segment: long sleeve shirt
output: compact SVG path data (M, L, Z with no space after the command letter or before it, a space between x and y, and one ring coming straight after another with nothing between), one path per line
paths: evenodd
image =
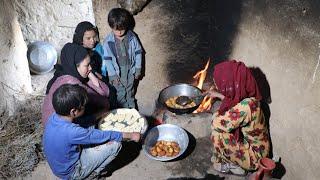
M43 138L43 142L44 152L47 160L51 169L55 175L62 179L66 179L70 176L74 169L75 165L77 161L80 157L80 151L78 147L79 145L92 144L98 144L103 143L109 141L116 141L120 142L122 139L122 133L114 131L103 131L96 129L89 129L83 128L78 125L64 119L55 113L53 113L49 118L45 127Z

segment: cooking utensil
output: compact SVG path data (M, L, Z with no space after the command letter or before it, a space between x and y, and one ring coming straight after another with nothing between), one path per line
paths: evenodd
M167 107L168 110L177 114L180 114L191 113L198 108L202 101L203 100L197 99L194 101L196 105L197 106L183 108L183 109L174 108L167 106L166 101L167 100L172 97L184 96L191 97L200 96L202 93L202 91L198 88L194 86L188 84L180 83L181 84L177 84L164 88L159 94L158 101L166 107Z
M182 106L186 106L186 105L191 103L192 102L196 102L201 101L202 103L203 98L210 93L204 93L198 96L188 97L190 96L180 96L176 99L176 103Z
M28 45L27 57L28 59L30 70L34 73L39 74L43 74L48 72L52 70L57 61L57 53L53 45L47 42L43 41L37 41Z
M144 141L143 150L147 157L148 157L155 160L164 161L168 161L176 158L183 154L187 148L188 147L189 139L188 135L185 130L180 127L176 125L170 124L163 124L153 127L148 133ZM155 145L157 141L161 141L159 140L169 141L173 141L179 144L180 150L179 154L173 157L168 157L164 156L160 157L155 157L150 154L150 149Z

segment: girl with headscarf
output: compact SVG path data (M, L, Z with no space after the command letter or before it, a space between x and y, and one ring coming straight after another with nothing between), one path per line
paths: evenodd
M269 146L270 148L269 135L265 119L262 111L260 105L261 96L256 82L249 68L246 67L244 63L233 60L231 61L226 61L216 65L214 69L214 79L216 90L212 89L209 96L221 99L221 104L217 112L213 116L213 120L211 124L212 131L211 138L213 145L213 155L212 159L214 167L218 171L227 173L231 171L232 174L242 175L246 174L246 170L256 170L258 167L258 160L269 155Z
M55 65L56 70L53 78L49 82L47 86L46 95L42 108L42 124L45 125L48 118L54 111L52 103L52 97L57 88L64 84L78 84L86 89L89 99L88 105L86 107L85 118L79 120L79 124L81 124L81 121L87 121L89 127L90 123L88 121L92 120L92 114L101 114L109 109L109 101L108 103L109 90L108 86L94 75L91 70L90 59L88 52L85 48L79 45L72 43L68 43L62 48L60 57L61 65Z

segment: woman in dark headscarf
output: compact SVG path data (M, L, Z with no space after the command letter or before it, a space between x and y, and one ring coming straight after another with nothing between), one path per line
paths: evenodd
M86 108L86 114L90 114L99 113L103 112L109 109L109 104L108 99L109 93L109 89L107 85L96 77L91 71L92 69L90 65L90 57L87 50L83 47L79 45L72 43L68 43L62 48L60 57L61 65L56 65L56 71L53 78L49 82L47 86L46 95L42 109L42 123L44 126L48 118L54 111L52 104L52 96L55 91L59 87L64 84L78 84L86 89L88 93L89 100L88 104Z
M216 65L214 69L214 80L217 90L211 90L210 93L211 97L217 97L222 101L218 111L213 116L213 120L211 125L212 131L211 138L213 145L213 155L212 159L215 169L221 172L230 172L234 174L242 175L246 173L246 170L256 170L258 167L258 160L268 155L270 143L267 127L263 113L260 107L261 96L256 82L251 73L250 69L246 67L244 63L233 60L231 61L226 61Z

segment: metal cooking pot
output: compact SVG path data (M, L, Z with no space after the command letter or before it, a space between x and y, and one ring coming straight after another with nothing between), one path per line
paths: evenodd
M201 89L198 88L194 86L188 84L180 83L182 84L177 84L164 88L160 93L158 99L158 101L166 107L167 107L168 110L177 114L180 114L191 113L198 108L202 101L202 99L195 101L196 105L196 106L190 108L186 108L180 109L174 108L167 106L165 102L170 98L176 96L187 96L189 97L200 96L202 93Z

